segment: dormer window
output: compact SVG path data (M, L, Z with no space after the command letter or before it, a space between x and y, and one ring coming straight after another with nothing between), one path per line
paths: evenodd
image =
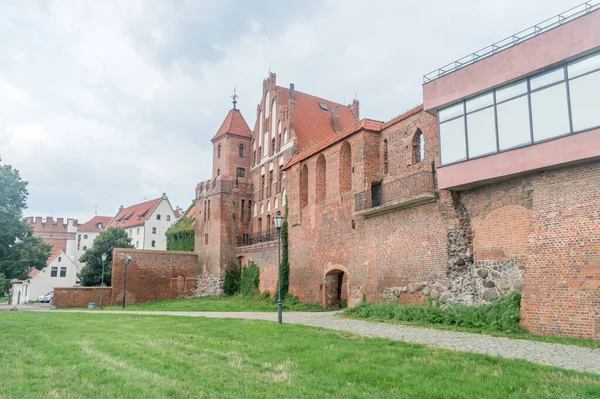
M158 214L157 213L156 220L161 220L161 216L162 215Z
M102 223L97 223L97 225L96 225L98 229L102 229Z

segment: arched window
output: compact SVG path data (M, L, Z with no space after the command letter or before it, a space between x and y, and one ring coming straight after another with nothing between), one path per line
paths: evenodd
M282 205L286 205L287 198L286 191L287 190L283 189L282 194Z
M258 218L258 232L262 232L262 218Z
M282 124L280 120L279 122L277 131L278 137L278 152L281 148L282 144Z
M240 143L238 147L239 151L239 157L242 158L244 157L244 144Z
M270 93L267 91L265 99L264 107L265 111L265 119L269 118L270 114ZM267 127L268 129L268 126Z
M156 234L157 229L155 228L157 227L153 227L152 230L152 234Z
M277 100L273 99L271 107L271 132L273 137L275 137L276 133L277 120L276 113L276 101Z
M325 158L322 153L317 159L316 168L316 202L322 201L326 199L326 162Z
M259 138L259 146L261 146L261 139L263 131L263 124L262 115L262 111L259 111L258 119L259 121L259 130L258 134Z
M217 150L217 157L220 158L221 154L221 146L219 143Z
M383 168L384 174L388 174L389 168L388 148L388 143L387 139L384 139L383 144Z
M351 148L349 142L344 142L340 148L339 159L339 182L340 194L352 191L352 163Z
M270 234L271 228L271 216L269 215L267 215L266 224L266 228L267 232L269 232Z
M303 166L301 170L300 177L300 207L302 208L308 205L308 168L306 164Z
M413 163L418 163L424 160L425 156L425 148L424 137L420 129L417 130L413 138Z
M284 144L288 142L288 133L287 129L284 129L284 133L283 142Z
M159 214L156 215L156 220L161 220L161 215Z

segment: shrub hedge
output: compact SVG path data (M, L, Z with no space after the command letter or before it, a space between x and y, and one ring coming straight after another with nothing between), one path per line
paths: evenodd
M370 319L437 324L477 329L483 331L510 333L520 333L525 331L519 323L521 293L513 293L484 306L471 306L458 304L442 307L436 302L430 302L426 305L408 305L389 302L372 303L362 302L355 307L346 309L344 313L351 316Z

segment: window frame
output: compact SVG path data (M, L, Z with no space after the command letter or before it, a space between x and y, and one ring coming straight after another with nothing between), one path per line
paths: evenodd
M59 277L64 278L66 277L67 271L67 267L62 267L60 268Z
M600 57L600 51L594 51L550 66L528 76L522 77L489 90L462 99L437 110L438 124L438 152L440 156L440 167L460 163L509 151L520 148L534 145L576 134L600 128L600 124L576 130L573 126L573 115L570 88L570 82L580 78L600 71L600 65L572 78L569 75L569 66L587 58ZM561 84L565 84L565 92L569 130L563 134L538 140L534 140L533 121L531 96L535 93ZM526 96L527 98L529 125L529 142L504 149L500 149L498 118L498 105L520 98ZM471 157L469 148L467 115L489 108L493 106L495 127L496 151ZM450 162L443 162L441 155L442 151L441 126L445 123L462 117L464 118L465 128L465 148L466 158ZM526 92L497 101L496 92L519 83L526 83ZM530 80L563 69L563 78L532 89ZM467 112L467 101L484 96L493 93L493 104ZM438 113L462 104L463 114L441 119Z

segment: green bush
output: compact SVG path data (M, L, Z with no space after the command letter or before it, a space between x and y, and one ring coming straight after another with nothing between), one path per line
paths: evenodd
M232 296L238 293L240 289L240 285L241 271L237 269L233 269L229 270L226 270L223 286L224 296Z
M258 293L258 288L260 280L260 272L259 268L253 261L249 261L247 266L243 267L241 272L240 285L240 294L244 296L252 296Z
M429 303L425 306L419 305L407 305L388 302L374 303L368 303L364 301L355 307L346 309L345 314L362 318L433 324L437 324L476 329L483 331L510 333L519 333L524 331L519 322L521 293L513 293L484 306L471 306L458 304L441 307L436 303Z

